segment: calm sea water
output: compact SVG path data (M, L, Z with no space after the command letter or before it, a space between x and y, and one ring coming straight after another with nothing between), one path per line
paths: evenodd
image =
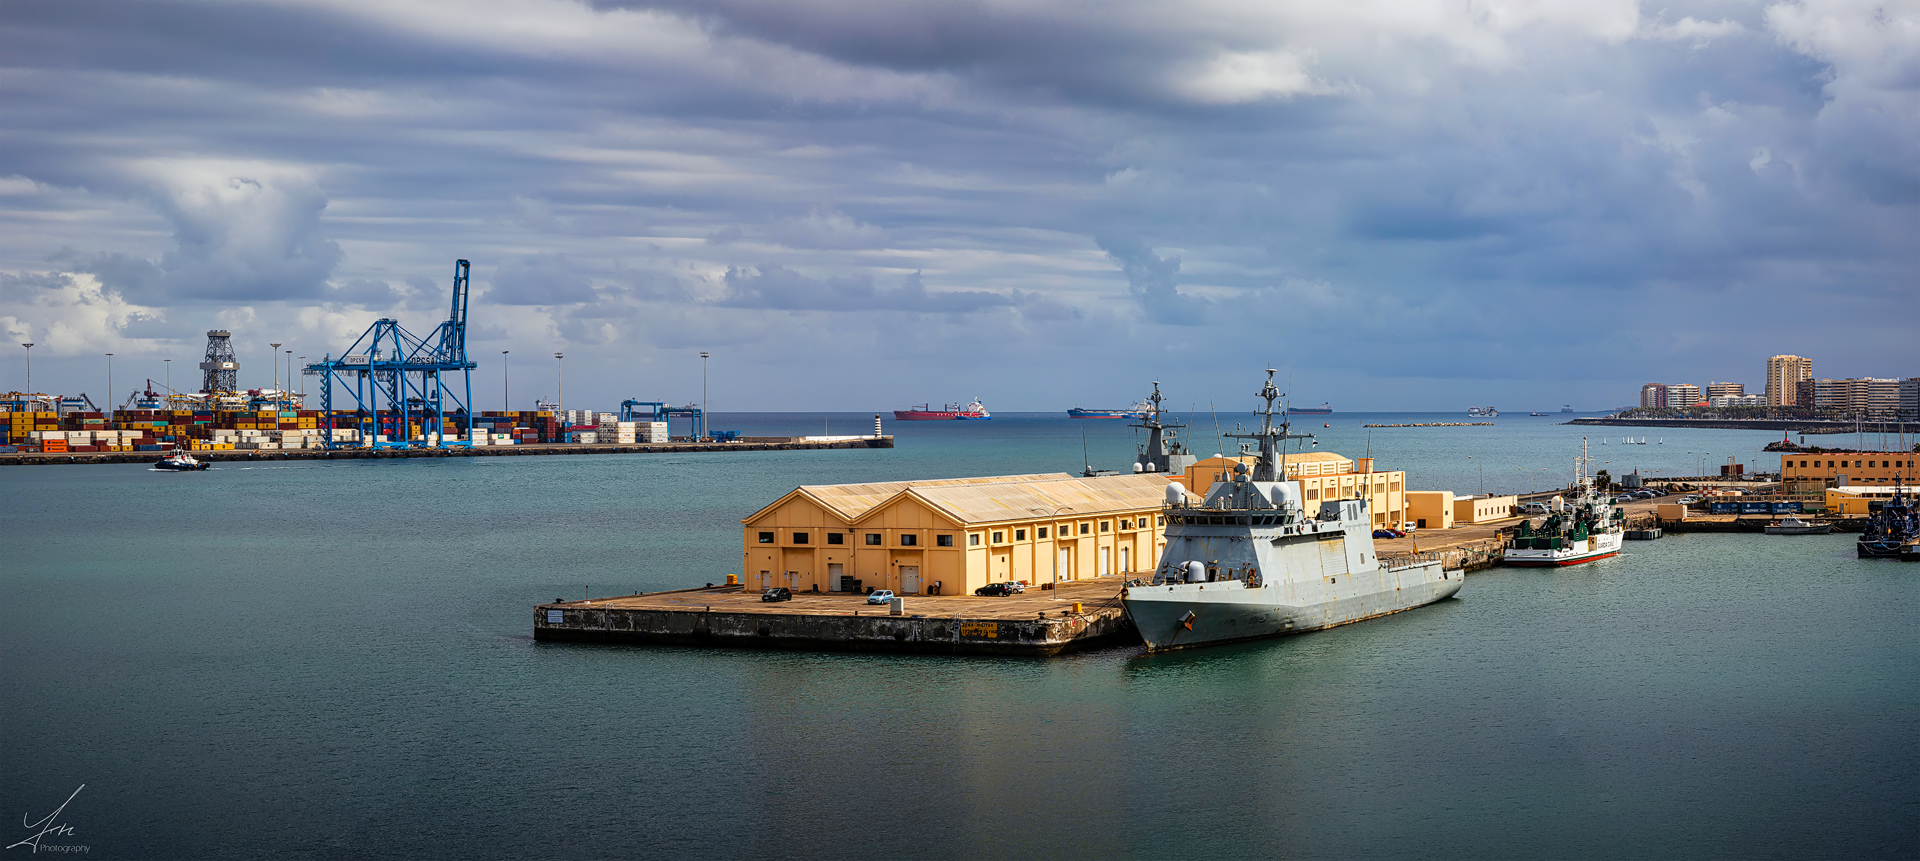
M1124 425L1002 415L989 423L891 424L898 449L725 455L541 457L239 465L179 476L128 465L0 470L0 727L0 846L15 841L84 783L44 845L87 845L90 857L859 857L1912 857L1920 853L1920 566L1853 560L1850 535L1776 539L1690 535L1630 545L1627 555L1562 572L1498 569L1471 576L1459 599L1377 621L1289 639L1148 658L1129 648L1040 661L534 644L531 606L551 598L679 587L719 579L738 566L738 518L797 484L1078 469L1085 460L1116 469L1129 461L1135 437ZM1524 488L1524 467L1564 479L1584 429L1504 415L1493 428L1374 430L1370 443L1383 468L1408 468L1411 484L1473 492L1484 473L1488 491ZM1644 446L1594 448L1610 469L1692 473L1705 453L1771 469L1766 432L1690 431ZM714 426L790 434L870 429L869 415L724 416ZM1460 416L1332 416L1320 447L1358 456L1370 442L1359 422L1466 420Z

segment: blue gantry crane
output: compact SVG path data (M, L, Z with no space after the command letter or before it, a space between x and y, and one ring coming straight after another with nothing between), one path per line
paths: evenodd
M471 372L477 365L468 358L465 341L468 307L470 262L457 259L449 317L426 339L417 338L391 318L378 320L337 359L331 356L305 366L304 375L323 377L321 396L325 422L324 441L329 449L345 446L334 438L333 384L337 381L354 400L361 439L357 445L387 448L418 448L430 446L427 435L436 433L438 446L471 446L473 425ZM449 401L458 409L454 413L465 427L462 440L447 440L443 431ZM431 420L417 438L410 431L415 420ZM451 388L446 375L454 371L460 375Z
M696 440L706 440L709 436L703 408L692 404L676 407L663 402L651 402L629 399L622 402L619 415L622 422L635 421L668 422L676 418L690 418L689 437Z

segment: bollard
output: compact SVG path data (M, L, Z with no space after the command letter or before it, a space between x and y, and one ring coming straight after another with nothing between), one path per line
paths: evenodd
M1083 603L1077 601L1072 603L1072 612L1075 614L1081 614L1083 611Z
M738 585L738 575L730 573L726 575L726 585L731 586Z

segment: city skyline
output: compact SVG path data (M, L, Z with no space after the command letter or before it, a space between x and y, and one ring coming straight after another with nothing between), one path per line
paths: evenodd
M1752 380L1753 347L1820 357L1822 376L1910 375L1913 280L1920 267L1920 89L1901 70L1920 60L1920 13L1822 0L1733 7L1715 3L1202 5L713 3L505 0L486 6L312 1L265 5L10 3L0 7L0 35L13 77L0 173L0 323L14 343L32 342L35 388L117 402L138 380L199 362L207 329L231 330L243 386L271 383L270 342L312 360L343 349L378 316L427 332L443 314L454 259L473 260L472 344L488 379L506 350L518 406L530 406L554 368L530 357L566 352L568 401L699 400L703 350L718 409L867 410L979 397L997 412L1126 406L1158 379L1177 401L1245 407L1260 368L1282 368L1292 398L1341 411L1610 408L1676 366L1703 380ZM0 350L0 390L25 383L25 349ZM103 396L109 351L119 391Z

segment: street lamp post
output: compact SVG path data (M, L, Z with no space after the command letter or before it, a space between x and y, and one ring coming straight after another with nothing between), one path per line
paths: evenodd
M271 353L271 358L273 362L273 377L272 386L276 391L279 387L278 372L279 349L282 344L277 342L270 345L273 349Z
M22 347L26 349L26 392L30 394L33 392L31 381L31 357L30 350L34 343L22 343Z
M107 361L107 379L106 404L107 420L112 422L114 410L113 389L111 382L111 360L114 354L110 352L105 354Z
M562 362L564 353L556 352L554 356L556 360L556 408L561 414L562 425L564 430L566 420L564 408Z
M502 350L503 392L503 411L510 411L510 400L508 384L508 376L507 357L510 351Z
M292 350L285 351L288 378L285 387L285 393L288 397L282 398L283 403L290 402L292 393L294 392L292 366Z
M1034 513L1047 514L1050 519L1050 523L1055 533L1055 546L1052 552L1053 558L1053 585L1056 599L1060 598L1058 589L1061 578L1060 563L1058 552L1058 545L1061 539L1061 528L1059 523L1051 521L1057 520L1059 513L1074 511L1070 506L1060 506L1049 509L1036 507L1028 509Z
M699 436L704 439L707 435L707 426L711 411L708 399L708 375L707 371L709 355L708 351L703 351L699 354L703 361L703 383L701 409L701 427Z

